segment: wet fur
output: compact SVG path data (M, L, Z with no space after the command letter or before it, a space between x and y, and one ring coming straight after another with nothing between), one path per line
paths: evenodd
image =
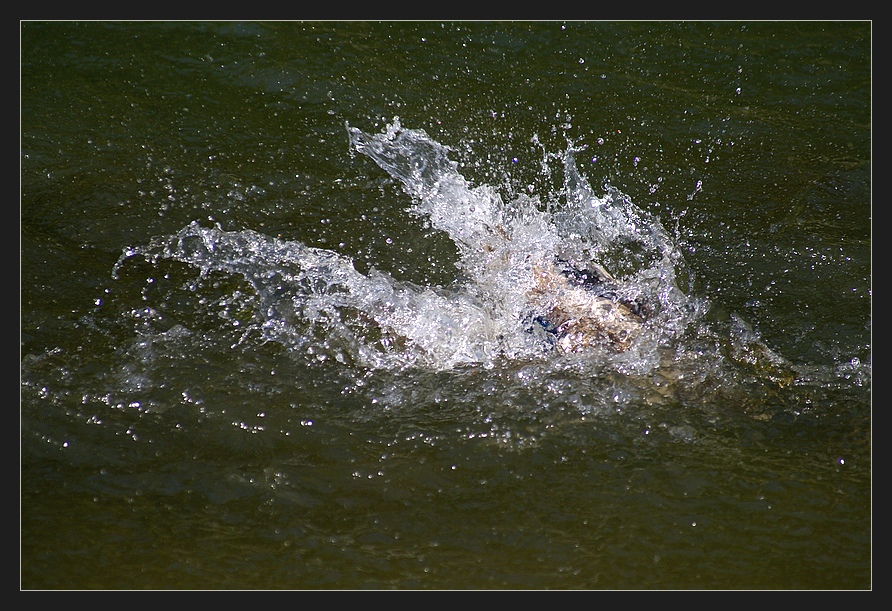
M576 352L594 345L606 345L619 351L627 350L642 328L643 320L639 308L618 299L614 291L613 278L601 267L581 270L559 261L552 264L538 264L532 268L534 282L529 297L533 307L540 313L539 323L549 332L554 334L556 347L564 353Z

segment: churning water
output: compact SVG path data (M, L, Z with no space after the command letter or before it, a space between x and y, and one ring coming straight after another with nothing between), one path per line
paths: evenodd
M562 191L543 200L523 194L507 202L491 184L472 187L449 158L449 149L430 139L423 130L405 129L397 119L373 136L347 125L352 150L369 156L413 198L407 214L418 216L452 239L458 252L459 277L448 287L422 286L396 279L371 267L365 274L357 271L350 257L299 242L272 238L252 230L230 231L193 222L173 235L158 237L146 245L127 248L115 268L115 276L136 256L156 267L161 259L187 263L197 271L188 289L200 293L209 285L218 286L218 274L236 278L231 293L215 297L214 304L233 325L235 343L275 341L312 361L332 360L354 370L446 370L461 366L491 368L523 362L546 376L569 367L582 368L588 380L610 373L626 377L625 395L663 401L671 392L661 386L670 379L692 393L706 377L733 391L735 366L746 365L769 384L790 384L797 374L791 364L767 347L744 320L734 314L716 330L706 318L710 302L678 287L679 270L684 270L684 257L664 227L614 187L600 197L577 171L572 148L555 155L543 150L543 165L550 159L560 160L565 178ZM578 271L605 267L625 272L610 280L610 298L632 304L642 319L630 344L621 346L603 334L586 343L560 336L548 318L552 302L587 293L597 298L595 289L571 284L542 287L541 267L558 262ZM612 408L617 397L607 394L603 405L582 405L582 410ZM166 334L188 334L188 328L170 321ZM164 318L149 307L142 318ZM702 350L704 340L725 348Z

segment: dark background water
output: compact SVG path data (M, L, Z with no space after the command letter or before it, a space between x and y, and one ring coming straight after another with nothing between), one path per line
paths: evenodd
M206 23L24 22L21 29L21 587L25 588L871 588L871 24L867 22L428 22ZM314 358L240 333L239 280L221 275L205 280L182 264L129 261L111 276L123 251L198 221L332 249L401 279L435 287L455 281L455 248L447 238L402 213L409 200L375 166L349 154L344 122L374 132L394 116L454 149L462 174L511 194L534 192L546 203L559 197L561 177L543 169L543 153L585 146L576 163L594 187L611 183L675 234L686 260L691 292L711 301L711 321L738 314L800 371L795 383L780 386L738 369L732 393L721 380L664 405L639 401L626 383L516 365L445 372L368 371Z

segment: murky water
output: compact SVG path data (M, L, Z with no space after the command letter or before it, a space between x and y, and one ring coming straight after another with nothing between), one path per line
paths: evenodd
M871 352L870 25L866 23L343 23L25 23L22 27L22 501L22 584L23 588L710 588L861 589L871 587Z

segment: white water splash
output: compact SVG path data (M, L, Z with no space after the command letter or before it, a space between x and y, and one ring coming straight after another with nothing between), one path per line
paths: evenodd
M413 201L408 213L428 218L433 227L448 234L459 250L461 269L467 280L458 288L425 287L399 281L373 268L365 275L356 270L351 259L336 252L271 238L250 230L229 232L192 223L174 235L153 240L147 247L126 250L118 264L135 255L181 261L198 268L202 276L214 271L240 275L253 287L258 305L254 327L262 330L264 337L298 349L312 345L317 353L364 366L387 368L413 366L445 370L465 363L491 368L504 359L552 358L559 343L542 319L547 298L534 299L538 266L559 261L573 270L618 269L610 293L623 302L641 304L644 322L629 349L617 354L605 343L585 344L586 358L622 364L619 369L645 371L658 365L658 348L674 340L706 308L701 302L689 298L676 286L676 269L684 260L661 225L613 188L599 198L577 170L570 150L563 156L565 179L564 203L548 211L537 198L522 196L507 203L490 185L473 186L457 171L457 163L448 158L450 150L429 138L423 130L404 129L397 118L380 133L371 135L347 125L351 149L372 159L404 188Z

